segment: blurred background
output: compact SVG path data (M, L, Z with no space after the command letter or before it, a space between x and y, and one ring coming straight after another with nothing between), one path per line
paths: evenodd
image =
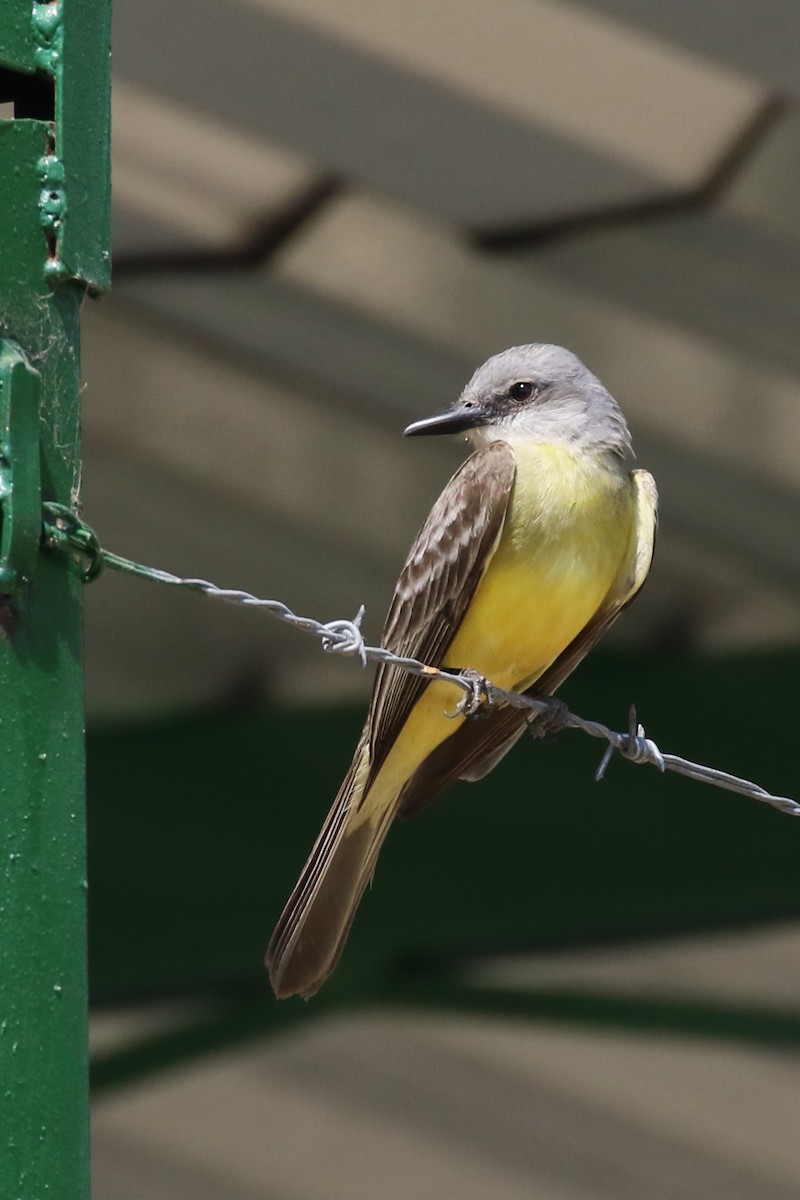
M405 550L465 447L400 438L405 424L446 407L485 357L515 342L550 341L571 347L616 395L630 420L639 462L656 474L662 498L656 566L641 598L562 693L576 711L624 728L631 701L659 745L800 798L795 752L800 651L800 339L800 118L796 109L800 12L794 0L369 0L116 0L114 43L114 290L84 310L84 513L107 548L157 567L276 598L319 620L353 616L363 602L367 637L376 641ZM793 1115L800 1096L800 826L753 802L615 762L601 786L592 782L600 749L573 734L520 746L486 782L459 786L435 809L393 832L338 973L312 1002L274 1003L260 964L265 943L351 757L372 675L266 616L108 572L86 592L96 1197L100 1200L446 1196L585 1200L776 1199L798 1195L800 1156Z

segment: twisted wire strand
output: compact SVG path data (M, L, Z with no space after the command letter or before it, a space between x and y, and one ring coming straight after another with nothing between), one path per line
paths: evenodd
M353 619L337 619L327 622L296 614L282 601L261 598L241 589L222 588L201 578L187 578L134 562L102 548L96 534L72 509L51 502L44 506L42 546L81 556L88 564L84 570L85 582L93 580L106 568L172 586L186 588L223 602L264 611L285 623L317 637L324 652L358 659L364 667L370 662L388 664L417 675L450 683L465 693L450 716L472 716L483 707L505 704L531 712L531 722L539 716L550 733L572 728L608 743L594 778L601 780L615 751L632 763L654 765L661 773L668 771L763 802L786 814L800 817L800 804L788 797L775 795L752 782L723 771L693 762L675 754L663 753L652 739L648 738L634 708L630 710L628 731L623 733L574 714L556 697L525 695L499 688L470 668L457 672L431 666L411 657L398 656L384 647L367 645L361 629L365 609L361 606Z

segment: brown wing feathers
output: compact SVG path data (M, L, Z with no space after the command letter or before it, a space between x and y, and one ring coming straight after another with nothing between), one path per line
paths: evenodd
M267 961L276 995L313 994L333 969L344 945L359 899L370 878L381 845L398 805L392 797L376 822L347 822L352 804L367 794L369 786L427 681L390 667L379 669L366 725L350 768L306 864L274 932L267 951ZM473 455L447 485L414 545L399 580L384 631L383 643L397 653L439 665L501 533L515 472L513 453L506 444L495 443ZM358 779L368 762L366 781Z
M504 442L495 442L473 454L453 477L434 506L415 543L401 572L382 635L382 644L398 655L414 657L432 666L440 666L501 534L516 470L512 449ZM380 768L400 729L427 682L421 677L384 665L377 673L368 719L372 776Z

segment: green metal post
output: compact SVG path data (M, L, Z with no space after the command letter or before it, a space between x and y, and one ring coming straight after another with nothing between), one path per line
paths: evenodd
M0 1195L5 1200L84 1200L89 1191L88 1146L85 848L80 575L67 557L39 553L42 499L75 504L79 479L79 308L86 291L101 292L109 282L109 0L0 0L0 891Z

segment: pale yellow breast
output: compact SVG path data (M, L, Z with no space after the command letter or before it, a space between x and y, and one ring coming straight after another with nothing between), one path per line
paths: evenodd
M630 547L634 514L634 496L628 475L603 458L574 455L562 446L526 446L516 448L517 473L503 535L493 558L477 590L467 616L448 653L448 662L458 667L471 665L502 687L515 689L530 685L586 625L597 610L618 575Z
M518 470L501 539L442 665L460 669L471 666L501 688L519 690L531 685L593 617L632 555L635 514L634 490L627 472L600 456L577 456L561 445L515 445ZM432 682L410 715L371 790L367 811L373 816L388 796L395 792L436 745L452 733L463 718L448 719L443 712L452 711L463 694L451 685Z

